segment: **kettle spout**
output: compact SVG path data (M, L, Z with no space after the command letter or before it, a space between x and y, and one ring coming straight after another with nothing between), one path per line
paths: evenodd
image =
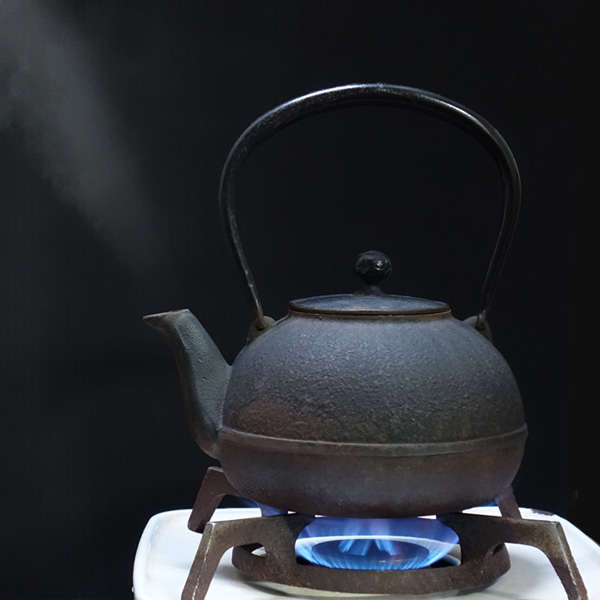
M194 315L187 309L148 315L143 318L148 325L158 330L166 339L174 354L181 382L186 416L196 442L205 453L218 459L218 433L221 425L223 403L231 369L213 341Z

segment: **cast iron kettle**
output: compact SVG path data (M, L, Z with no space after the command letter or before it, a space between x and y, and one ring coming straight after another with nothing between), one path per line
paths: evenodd
M309 514L358 517L404 517L452 512L491 502L509 488L521 463L527 432L519 389L509 366L491 342L486 319L498 276L515 228L520 204L520 180L517 166L506 142L493 127L472 111L441 96L415 88L383 84L354 84L314 92L280 105L253 122L235 143L223 168L219 198L228 238L244 277L256 317L248 341L230 367L197 319L187 309L145 316L147 323L162 332L174 351L182 383L187 414L196 442L205 453L218 459L228 479L240 495L268 506ZM383 293L377 285L390 269L388 258L377 252L366 252L355 265L366 286L362 292L300 299L290 303L288 315L277 322L265 316L239 239L234 212L234 177L250 151L279 130L299 119L335 108L365 104L394 105L429 114L457 125L479 141L499 166L504 186L504 209L501 227L483 286L478 314L465 321L455 319L446 303Z

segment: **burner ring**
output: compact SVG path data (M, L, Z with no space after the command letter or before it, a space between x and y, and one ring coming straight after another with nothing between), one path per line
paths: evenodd
M237 569L256 580L271 584L331 592L370 594L411 594L438 593L452 590L473 588L488 585L510 569L510 559L505 545L492 526L488 529L485 522L480 523L481 527L469 527L473 515L453 515L451 526L460 535L461 564L451 564L437 568L427 568L396 570L364 570L337 568L299 563L295 553L296 535L292 535L292 529L299 531L306 523L295 522L301 519L301 515L286 515L278 517L270 517L273 528L261 543L234 546L232 556L232 563ZM276 529L287 541L272 541ZM264 553L256 554L256 549L264 545Z
M310 564L335 568L363 570L407 570L427 567L435 563L455 548L459 538L452 529L433 518L385 519L354 519L323 517L318 517L301 531L295 544L296 554Z

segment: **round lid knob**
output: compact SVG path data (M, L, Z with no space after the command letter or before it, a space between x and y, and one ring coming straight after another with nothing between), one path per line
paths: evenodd
M378 286L380 282L384 280L392 271L391 261L386 255L378 251L372 250L360 254L355 264L354 270L359 276L365 284L365 293L380 293Z

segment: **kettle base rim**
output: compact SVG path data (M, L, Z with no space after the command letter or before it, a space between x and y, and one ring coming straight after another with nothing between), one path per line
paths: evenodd
M237 435L234 440L225 436L220 439L219 460L228 479L241 496L263 505L308 514L321 514L331 516L370 518L381 517L395 518L450 513L491 502L502 494L512 483L520 466L525 446L526 430L522 428L503 440L473 444L468 451L451 453L400 455L367 454L363 445L348 454L351 444L328 444L329 452L323 453L322 443L320 452L290 452L288 447L269 447L243 443ZM305 441L296 445L307 449L312 445ZM251 437L244 434L243 439L247 440ZM332 451L337 446L340 452Z

